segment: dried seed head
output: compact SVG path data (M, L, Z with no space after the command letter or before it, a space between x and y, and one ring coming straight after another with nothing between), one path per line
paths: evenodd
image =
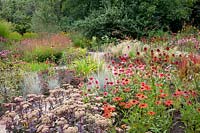
M78 133L78 127L68 127L68 128L64 130L64 133Z

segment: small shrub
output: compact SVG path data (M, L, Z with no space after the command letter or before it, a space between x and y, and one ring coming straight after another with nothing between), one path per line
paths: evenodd
M23 39L31 39L38 38L39 37L37 33L29 32L27 32L23 34Z
M22 39L22 35L17 32L13 32L9 34L8 38L12 41L16 41L17 42L21 40Z
M11 31L11 24L5 21L1 20L0 21L0 36L6 38L8 38Z
M90 41L85 37L81 34L79 33L72 33L71 32L70 37L74 46L77 47L85 48L89 46L90 45Z

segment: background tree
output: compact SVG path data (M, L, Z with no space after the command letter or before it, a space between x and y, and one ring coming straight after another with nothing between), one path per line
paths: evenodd
M35 11L36 5L36 1L34 0L1 0L1 4L0 17L8 21L13 23L15 26L15 30L20 33L24 33L28 31L30 31L31 25L31 20L33 15Z
M194 25L198 27L199 15L199 0L133 0L65 0L39 0L41 1L33 0L0 0L0 17L15 24L15 30L21 33L27 32L32 30L38 32L53 32L75 30L82 31L85 35L89 37L96 36L100 38L106 35L110 37L124 38L125 36L138 37L145 36L149 36L151 32L162 31L176 32L182 29L183 26L188 23Z

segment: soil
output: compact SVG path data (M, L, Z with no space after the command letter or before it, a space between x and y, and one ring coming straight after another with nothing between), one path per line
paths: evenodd
M173 121L170 131L170 133L185 133L185 126L183 122L181 120L181 115L180 111L176 111L178 110L174 111L172 115L173 115Z

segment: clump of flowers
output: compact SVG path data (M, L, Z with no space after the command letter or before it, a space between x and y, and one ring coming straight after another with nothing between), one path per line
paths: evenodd
M171 47L161 48L154 48L144 47L144 49L137 52L135 57L131 57L126 54L120 55L117 60L111 60L111 61L107 68L112 74L114 80L111 81L105 77L104 89L99 89L99 85L98 80L91 77L83 95L90 101L88 97L89 94L94 92L98 94L100 98L103 97L102 101L104 105L103 108L104 112L102 115L106 118L112 118L117 131L132 132L138 131L141 132L164 132L168 131L175 122L173 119L175 119L172 114L177 111L181 110L181 114L187 114L185 113L192 110L189 106L193 105L198 107L199 103L194 100L198 97L198 92L195 86L195 82L183 82L179 76L180 66L185 70L184 63L184 59L189 63L193 64L198 64L198 55L181 54L179 55L170 52ZM197 108L195 112L200 116ZM194 69L197 71L200 69ZM196 124L200 122L196 122ZM190 121L189 119L186 120Z
M12 52L8 50L3 50L1 51L0 52L0 59L3 59L8 57L8 55Z
M29 94L26 99L19 97L14 98L12 102L4 105L9 110L5 113L6 121L6 130L12 132L33 132L31 133L38 132L44 133L51 132L59 132L74 133L81 132L79 133L88 132L100 132L107 131L112 124L110 120L104 118L101 114L102 110L101 105L97 105L96 103L84 103L82 98L80 89L74 88L70 85L64 85L64 87L55 89L50 91L50 96L46 98L43 95Z

